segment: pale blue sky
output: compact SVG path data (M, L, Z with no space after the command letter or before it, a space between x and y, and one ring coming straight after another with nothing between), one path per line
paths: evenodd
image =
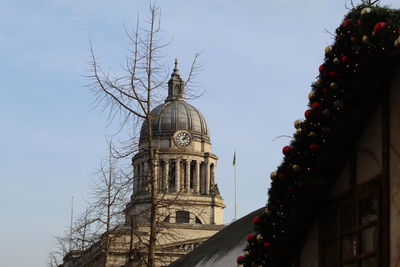
M0 119L2 130L0 134L0 201L1 205L0 234L0 257L3 267L45 267L48 252L53 249L53 236L61 234L68 226L71 195L76 199L76 210L82 210L92 176L106 150L105 135L113 133L112 128L106 128L106 116L92 105L94 99L85 85L89 82L85 77L89 66L89 35L92 40L100 62L105 66L116 69L123 60L128 44L122 25L131 26L135 23L138 11L144 15L149 2L136 0L56 0L20 1L2 0L0 6L0 77L1 82ZM322 0L269 0L229 0L182 1L159 1L162 9L162 23L166 36L173 37L173 42L166 50L167 60L172 68L174 58L178 57L181 63L181 73L185 76L195 52L203 52L200 60L203 66L199 79L205 94L191 103L203 113L210 127L214 153L219 156L217 179L221 193L226 202L225 221L231 223L233 216L233 173L232 162L233 150L237 150L238 196L240 217L265 204L269 182L268 174L273 171L282 159L281 147L289 142L288 138L273 139L279 136L293 134L293 121L303 117L310 85L318 74L317 70L322 61L324 48L333 41L325 29L334 32L346 12L344 1ZM396 0L386 0L381 4L392 4L397 8Z

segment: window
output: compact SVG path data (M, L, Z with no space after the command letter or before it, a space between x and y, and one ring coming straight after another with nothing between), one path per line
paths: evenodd
M379 204L378 197L378 193L375 185L374 190L365 190L364 186L361 190L357 190L363 194L355 193L349 198L336 201L323 215L321 219L320 228L321 267L379 267L378 256L379 233L378 224Z
M186 211L176 211L176 223L189 223L190 215L189 217L190 213Z
M195 223L198 224L202 224L201 220L196 216L195 219Z

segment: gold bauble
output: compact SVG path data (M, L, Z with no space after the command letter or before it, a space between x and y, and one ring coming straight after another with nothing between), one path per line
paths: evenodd
M267 207L264 209L264 213L269 216L270 214L271 216L271 213L268 207Z
M326 127L322 127L321 130L323 133L329 133L330 132L330 128Z
M257 234L256 237L257 242L262 243L264 240L261 234Z
M304 120L299 119L294 122L294 126L297 130L298 129L300 128L302 123L303 123Z
M343 102L339 100L337 100L333 102L334 107L338 109L344 108L343 107Z
M270 173L270 177L271 179L275 179L277 177L277 173L275 171Z
M363 35L362 40L364 43L368 41L368 39L369 39L367 35Z
M315 93L313 91L308 94L308 98L311 100L315 97Z
M333 82L331 84L330 82L330 87L333 89L337 89L337 84Z
M372 11L370 7L366 7L361 10L361 15L364 15L371 12Z
M307 135L311 138L316 138L317 136L318 135L314 132L311 132Z
M327 109L326 109L322 111L322 115L327 116L331 115L330 114L330 111Z
M332 46L329 46L325 48L325 53L326 55L330 55L332 52Z
M335 65L339 65L340 63L340 62L339 58L335 57L333 60L333 62Z
M295 164L293 164L292 168L294 172L296 172L297 173L301 171L301 167L299 165ZM283 216L283 213L282 214Z
M302 129L301 128L297 128L299 129L296 129L296 134L298 135L302 133Z
M400 46L400 36L395 40L394 44L395 48L397 46Z

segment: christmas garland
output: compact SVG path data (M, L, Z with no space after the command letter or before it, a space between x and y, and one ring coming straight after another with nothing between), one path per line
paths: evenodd
M317 81L312 84L312 89L309 95L309 109L304 112L305 120L297 120L294 124L296 132L290 145L283 147L284 159L280 166L269 176L272 180L269 192L269 201L262 216L253 217L253 222L256 233L247 235L247 245L243 256L236 258L239 267L269 266L274 249L280 247L287 231L288 223L288 216L294 209L299 193L307 184L307 179L316 176L314 172L320 156L329 144L330 137L341 117L343 117L346 106L346 95L351 93L350 79L360 71L370 57L391 57L400 58L400 12L389 8L372 6L363 4L353 9L350 13L346 15L342 23L337 29L334 44L325 48L325 61L319 68L319 75Z

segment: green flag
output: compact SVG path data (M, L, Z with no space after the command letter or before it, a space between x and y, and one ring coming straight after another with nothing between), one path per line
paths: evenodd
M233 166L237 165L236 164L236 151L234 152L233 161Z

